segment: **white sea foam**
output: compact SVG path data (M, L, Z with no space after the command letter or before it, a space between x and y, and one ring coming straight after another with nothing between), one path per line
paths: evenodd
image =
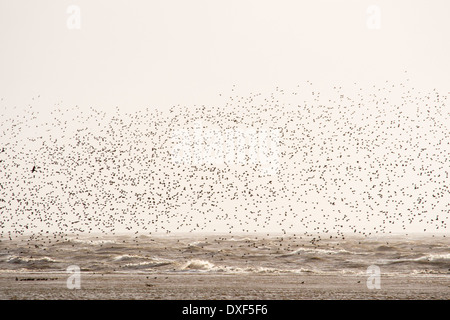
M214 264L209 262L209 261L204 260L200 260L194 259L195 260L190 260L183 265L181 269L184 270L213 270L216 268Z
M48 262L53 263L60 262L49 257L43 256L45 257L38 257L34 258L30 257L29 258L25 257L16 256L12 255L14 256L10 256L7 260L8 263L15 263L19 264L24 263L31 263Z

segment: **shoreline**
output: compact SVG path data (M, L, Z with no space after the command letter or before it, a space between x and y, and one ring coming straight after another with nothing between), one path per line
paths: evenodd
M381 289L367 289L367 275L315 275L283 274L229 274L207 273L144 273L140 274L96 273L81 273L81 289L67 289L68 274L52 272L43 273L29 272L0 272L0 300L19 300L38 299L45 300L100 299L104 300L119 299L156 300L230 300L234 299L245 300L278 300L329 299L333 300L352 299L441 299L446 300L450 299L450 275L423 275L381 276Z

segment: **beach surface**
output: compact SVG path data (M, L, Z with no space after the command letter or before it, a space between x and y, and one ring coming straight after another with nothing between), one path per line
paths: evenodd
M209 300L226 299L344 299L450 299L450 277L433 275L397 276L381 277L381 289L368 289L366 284L367 276L341 275L323 275L241 274L237 275L229 274L170 274L166 273L156 274L109 274L81 273L80 289L67 289L67 282L68 274L58 273L2 273L0 277L0 299L152 299L205 299Z

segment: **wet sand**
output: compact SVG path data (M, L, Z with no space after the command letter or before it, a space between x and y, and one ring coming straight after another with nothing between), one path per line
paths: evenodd
M440 275L386 276L381 278L381 289L369 290L366 285L367 276L343 275L328 275L244 274L174 274L166 273L154 274L107 274L81 273L81 289L67 289L66 282L68 275L64 273L17 273L9 272L0 274L0 299L140 299L203 299L207 300L226 299L278 299L282 300L295 299L395 299L450 299L450 275Z

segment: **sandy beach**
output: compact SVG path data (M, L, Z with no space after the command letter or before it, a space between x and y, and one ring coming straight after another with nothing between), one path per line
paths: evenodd
M450 276L425 275L390 277L381 277L381 289L369 290L366 285L367 278L363 276L345 275L340 276L316 275L265 275L251 274L241 275L219 274L171 274L167 273L155 274L105 274L81 273L81 288L69 290L66 285L67 275L62 273L2 273L0 277L0 299L153 299L270 299L427 299L450 299Z

